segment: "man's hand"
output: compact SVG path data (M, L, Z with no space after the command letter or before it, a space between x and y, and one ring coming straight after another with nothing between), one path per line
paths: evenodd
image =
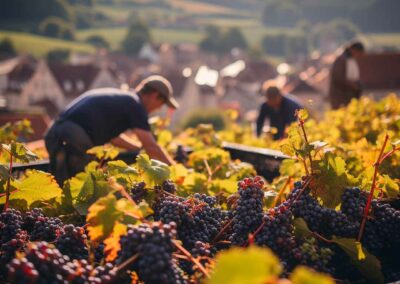
M147 154L153 159L155 159L163 162L169 164L167 165L175 164L175 162L162 147L160 147L154 137L150 131L148 131L140 129L134 129L133 132L135 133L142 144Z

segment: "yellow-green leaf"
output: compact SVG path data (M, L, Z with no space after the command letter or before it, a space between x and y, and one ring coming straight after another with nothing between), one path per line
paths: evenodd
M331 153L326 153L322 160L315 161L312 166L315 177L315 182L314 184L316 193L322 200L324 205L331 208L335 208L341 201L341 197L344 191L347 186L351 185L346 169L346 164L344 160L340 157L336 156Z
M55 180L53 176L47 173L40 171L32 170L28 170L25 175L21 180L14 180L13 185L17 190L10 195L10 201L15 200L24 200L28 208L34 203L41 201L48 201L57 198L61 198L62 194L62 191ZM5 203L5 196L0 198L0 203Z
M383 188L385 192L389 198L395 198L398 196L399 192L399 185L396 181L392 179L387 175L383 175L383 182L384 180Z
M293 272L290 277L290 281L291 280L293 284L334 284L335 282L330 276L322 273L320 273L303 266L298 266Z
M170 166L171 176L172 181L178 184L182 184L184 180L188 174L188 169L182 164L178 163L174 165L172 165Z
M226 251L220 252L216 257L216 262L214 271L207 283L212 284L219 284L223 283L236 284L261 284L268 283L278 277L282 269L278 258L269 249L252 246L248 248L232 248Z
M116 147L109 145L102 146L104 145L100 146L96 146L88 150L87 149L87 153L93 155L99 160L106 160L113 159L118 156L119 152L119 151Z
M98 199L95 203L90 206L86 220L87 220L88 226L89 235L92 241L102 241L110 236L118 220L122 217L124 213L118 208L117 203L117 199L112 193L106 196Z
M121 236L125 235L127 232L127 228L126 224L116 223L111 234L108 238L104 240L104 245L105 245L104 249L106 256L106 261L111 262L115 260L117 258L119 250L121 249L120 240Z
M4 149L12 155L13 155L14 161L25 163L29 163L30 162L38 160L38 156L27 148L23 143L15 142L10 143L12 144L2 144L2 148Z
M305 109L300 109L299 111L298 109L297 115L300 119L305 120L309 117L308 111Z
M170 170L167 164L164 163L157 160L152 159L151 160L147 154L140 154L137 158L136 162L139 170L142 174L145 182L149 186L159 185L170 177Z

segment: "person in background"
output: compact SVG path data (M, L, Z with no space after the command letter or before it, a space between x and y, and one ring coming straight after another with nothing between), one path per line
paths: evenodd
M364 45L360 42L354 42L345 47L345 48L341 55L337 57L332 66L330 74L330 78L329 97L332 110L333 109L337 109L348 104L352 98L360 98L362 91L358 61L356 60L365 54L365 50Z
M256 123L256 132L257 136L260 136L262 132L264 125L265 118L269 118L271 127L275 127L278 131L272 136L276 140L283 138L285 133L284 131L287 126L296 120L295 111L303 108L292 95L286 94L282 94L280 89L271 81L266 81L263 85L261 91L266 96L266 100L261 106L258 117Z
M170 164L174 163L173 159L157 143L151 131L148 121L148 114L158 110L164 105L174 109L178 108L178 104L174 98L171 84L164 77L153 75L144 80L133 90L125 91L113 88L104 88L91 90L83 94L69 104L45 135L45 143L50 159L50 171L61 186L65 180L84 170L85 165L90 162L91 158L86 152L90 148L107 143L132 151L142 148L126 135L131 131L136 135L144 149L151 158Z

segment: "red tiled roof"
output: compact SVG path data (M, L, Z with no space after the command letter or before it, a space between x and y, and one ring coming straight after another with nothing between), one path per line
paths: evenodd
M36 66L36 63L22 62L16 66L15 67L8 75L8 81L7 90L10 91L14 91L18 92L21 91L25 83L29 81L33 74L34 74Z
M238 80L244 82L262 82L266 80L274 78L277 74L276 70L275 69L272 65L265 61L248 61L250 62L246 62L246 69L239 73L237 77Z
M359 60L361 80L366 89L396 89L400 88L400 53L382 53L380 54L368 54L364 56Z
M67 97L76 97L78 96L88 89L98 74L101 69L91 64L89 65L76 65L60 64L54 65L50 64L49 68L57 82L59 86Z
M22 120L27 119L31 121L31 126L34 132L30 137L28 137L27 141L32 141L42 139L50 123L50 118L46 114L40 113L0 113L0 126L2 126L10 122L10 123Z
M298 79L296 80L291 82L287 85L284 87L285 91L293 94L304 92L311 93L317 93L319 92L315 88L305 81L300 79Z

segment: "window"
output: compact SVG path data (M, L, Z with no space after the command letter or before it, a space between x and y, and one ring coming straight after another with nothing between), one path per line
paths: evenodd
M83 91L84 89L84 85L83 81L79 80L78 80L76 84L77 90L79 91Z
M66 92L70 92L72 89L72 84L71 82L67 80L68 81L65 81L63 85L64 85L64 89Z

